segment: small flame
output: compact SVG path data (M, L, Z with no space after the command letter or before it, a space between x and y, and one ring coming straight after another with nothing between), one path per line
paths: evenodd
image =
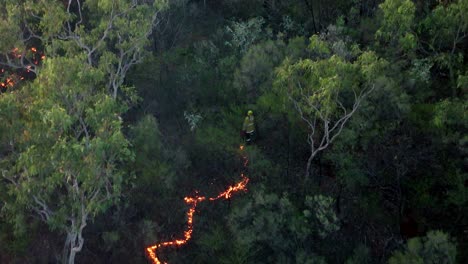
M24 71L18 73L14 73L9 76L7 76L4 82L0 82L0 87L4 88L11 87L15 86L20 80L25 80L25 77L21 75L25 73L30 73L32 68L32 65L28 65ZM40 59L36 59L36 55L35 55L38 51L36 47L31 47L30 50L34 53L32 59L35 60L31 63L34 65L39 65L40 61L44 60L46 57L43 53L40 57ZM23 55L20 53L20 49L16 47L11 50L11 56L15 57L16 58L22 58ZM0 73L3 74L6 72L4 68L0 69Z
M241 175L241 181L234 185L228 187L225 191L220 193L217 197L207 198L203 196L187 197L183 198L186 204L190 205L189 209L187 212L187 227L184 232L184 236L182 239L178 239L170 241L163 242L147 247L146 250L149 256L154 264L160 264L164 263L160 261L156 254L157 249L162 247L175 246L180 246L185 244L191 239L193 231L193 219L196 207L198 203L206 200L213 201L223 198L228 200L235 193L241 191L247 191L246 187L250 179L246 177L242 172ZM246 167L248 163L248 160L246 156L243 156L244 162L244 167ZM240 144L240 149L243 150L244 146ZM165 261L164 264L168 264Z
M225 191L221 193L217 196L213 198L209 198L210 201L213 201L221 198L228 199L233 195L233 193L243 190L246 190L246 186L250 180L247 178L242 174L241 173L242 180L235 185L231 186Z

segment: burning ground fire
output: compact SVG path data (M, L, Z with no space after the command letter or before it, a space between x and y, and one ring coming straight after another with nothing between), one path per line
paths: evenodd
M17 48L12 49L9 57L15 58L20 60L26 56L26 51L28 54L32 54L31 59L26 59L33 65L37 65L46 58L45 55L40 53L35 47L31 47L31 48L24 52L22 52ZM3 80L5 81L0 81L0 89L5 89L13 87L20 81L25 79L24 74L31 72L32 65L30 65L20 72L15 73L11 73ZM0 70L0 80L3 75L9 73L2 68Z
M207 200L210 201L214 201L220 199L229 199L235 193L241 191L247 191L246 187L249 181L249 179L241 172L241 181L234 185L230 186L224 191L219 194L215 197L210 197L200 196L190 197L188 196L184 198L185 203L190 206L186 214L187 216L187 227L184 233L184 237L170 241L163 242L147 247L146 250L149 256L154 264L159 264L163 263L167 264L167 262L162 262L157 256L156 252L159 248L173 246L180 246L185 244L191 239L193 231L193 219L196 208L199 203ZM242 155L244 168L246 168L248 164L248 158L244 155ZM241 145L239 150L243 151L245 146Z

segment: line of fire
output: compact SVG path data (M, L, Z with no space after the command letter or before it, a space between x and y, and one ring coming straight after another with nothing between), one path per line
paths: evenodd
M193 225L194 215L198 204L204 201L215 201L221 199L227 200L231 198L233 194L242 191L247 191L247 186L249 179L242 171L240 175L241 180L235 184L230 186L224 191L220 193L215 197L197 196L199 195L193 197L187 196L184 198L184 202L189 206L189 208L186 214L187 222L183 237L169 241L161 242L157 244L150 246L146 248L146 252L151 260L155 264L159 264L163 263L167 264L167 262L163 262L158 258L157 254L157 250L163 247L172 247L181 246L187 243L191 239L193 231ZM243 168L246 169L249 161L246 155L242 154L243 162ZM241 145L240 150L243 154L244 147L245 146Z

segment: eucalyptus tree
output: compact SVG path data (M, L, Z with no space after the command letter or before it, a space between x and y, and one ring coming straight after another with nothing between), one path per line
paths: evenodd
M4 20L0 25L0 30L6 39L0 46L0 51L3 55L1 59L1 64L15 68L26 68L34 72L38 71L38 65L33 62L24 60L24 56L11 57L11 51L15 48L25 54L28 47L37 42L44 49L48 57L61 56L67 56L71 57L81 53L86 55L84 62L100 69L108 75L105 82L107 87L115 99L131 66L140 62L145 54L144 48L153 29L159 22L160 11L166 6L166 0L68 0L60 1L52 0L30 1L23 1L1 0L6 12L2 14Z
M313 57L296 61L292 61L287 58L278 69L275 83L276 87L285 94L307 128L308 134L307 139L310 149L310 154L306 162L305 182L309 178L313 159L321 151L327 148L337 138L348 121L358 109L363 101L373 90L376 86L376 79L381 78L386 62L370 51L362 52L354 46L350 53L350 59L333 53L333 44L322 40L319 36L315 35L310 38L309 51Z
M420 110L414 112L413 123L414 127L423 126L422 134L431 137L431 145L441 157L447 157L446 160L434 162L444 169L440 171L447 183L449 198L442 199L459 207L466 203L466 195L460 183L468 180L468 174L464 172L466 141L466 136L459 132L467 129L467 117L466 96L468 69L466 62L466 41L468 37L468 2L463 0L443 1L433 5L426 3L424 11L421 15L416 4L409 0L386 0L380 6L382 17L382 22L375 36L379 44L390 52L384 55L397 66L398 75L403 76L399 81L411 95L411 109L427 109L427 114ZM429 122L421 122L426 115L431 116ZM453 219L463 219L463 213ZM432 200L431 206L435 205Z
M124 85L125 77L132 65L139 63L145 54L149 36L158 22L158 15L166 3L162 1L115 0L21 1L2 0L2 21L0 31L7 41L0 44L1 62L5 67L26 69L36 74L35 81L13 88L0 96L1 115L0 144L9 147L2 153L1 168L2 178L14 203L6 204L5 209L16 216L24 211L29 212L48 224L50 228L66 234L61 262L74 263L76 254L82 250L84 243L83 230L93 218L118 202L119 196L125 176L121 165L134 158L129 143L122 132L123 124L121 116L136 97L132 88ZM24 59L27 51L32 47L43 50L47 58L41 63ZM14 49L16 56L11 56Z
M394 251L389 260L389 264L410 263L457 263L457 252L456 243L450 235L440 230L428 231L425 237L417 237L409 239L403 249L401 250Z
M386 0L379 6L382 13L382 22L380 27L376 33L376 39L385 50L390 51L389 57L397 60L401 60L401 56L395 56L395 52L404 57L405 61L410 61L414 60L414 64L423 63L428 64L429 69L433 67L438 67L443 79L448 77L448 84L450 89L445 89L451 92L451 97L455 98L461 89L463 89L462 84L467 72L466 66L464 62L466 54L464 47L468 36L468 20L466 15L468 11L468 2L461 0L451 1L434 5L433 10L427 10L423 16L417 16L417 7L411 0Z

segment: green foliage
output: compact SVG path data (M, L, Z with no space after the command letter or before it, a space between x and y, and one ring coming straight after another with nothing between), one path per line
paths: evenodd
M283 51L285 48L285 44L281 41L274 41L271 40L251 46L241 59L239 68L234 72L234 86L238 88L241 94L246 95L246 97L250 99L246 103L254 103L254 101L259 94L270 89L272 85L272 76L274 69L284 58Z
M227 246L228 242L225 238L224 235L225 231L224 233L223 227L219 226L214 226L210 231L202 235L200 239L197 241L200 245L201 246L207 249L213 254L214 252L221 251Z
M286 195L280 197L275 194L269 194L262 192L256 192L250 201L241 207L235 208L230 216L229 223L236 240L245 247L255 251L257 242L262 247L269 247L275 253L269 259L277 259L282 255L292 250L294 252L298 246L297 242L304 240L311 231L305 221L295 212L296 210ZM295 241L295 238L300 240Z
M16 190L22 201L30 204L32 197L28 193L43 190L41 195L46 202L56 195L57 188L78 183L91 193L101 193L99 186L105 188L106 176L112 178L113 186L113 192L118 195L120 187L121 175L115 171L114 163L129 159L131 155L127 142L121 131L122 122L119 116L125 108L107 96L96 94L97 90L90 85L93 80L93 69L83 70L81 60L49 59L44 71L36 83L34 94L37 102L30 106L24 114L30 137L19 159L15 173L25 174L26 178L20 180L22 188ZM68 205L71 211L84 200L79 200L77 204L68 204L76 193L70 189L70 197L64 196L60 210L64 211ZM90 203L87 208L92 215L105 208L105 203L99 204ZM64 72L58 71L55 63L61 64L74 69ZM83 136L75 137L80 130ZM103 175L100 181L97 175ZM48 159L40 159L40 155ZM56 74L61 75L60 80Z
M310 40L309 49L312 52L316 54L316 56L328 56L331 52L328 46L324 41L320 40L318 35L314 35L308 40Z
M290 59L294 61L304 58L308 55L306 40L304 37L295 37L288 40L287 46L286 49L286 53L289 58Z
M250 179L246 192L237 193L228 201L205 202L196 208L192 238L184 247L157 250L162 262L175 263L440 263L467 262L465 230L468 176L465 169L468 155L466 91L468 86L466 51L468 2L463 0L445 1L371 0L292 1L280 0L170 1L90 0L70 1L0 0L0 76L3 82L14 73L16 85L0 91L0 263L56 262L63 248L83 251L76 260L85 263L144 263L144 246L181 237L185 229L187 207L182 198L195 193L212 197L239 180L241 172ZM255 143L239 150L243 140L238 134L247 109L254 110L258 134ZM303 180L303 162L308 158L314 181ZM30 60L33 46L47 58L36 64ZM411 238L399 251L390 252L402 246L399 237ZM442 229L418 238L422 231ZM87 243L80 249L80 234ZM243 155L250 161L245 169Z
M119 233L115 231L113 232L105 232L102 234L102 238L106 246L110 249L117 244L120 238L119 235Z
M352 256L346 260L346 264L359 264L370 263L370 249L363 245L358 245L354 250Z
M206 154L200 157L199 158L200 164L204 164L208 165L217 161L222 162L216 166L231 164L233 163L228 158L228 157L232 158L238 147L237 134L237 130L233 130L231 133L227 133L223 130L217 127L210 126L199 128L196 132L196 142L201 151Z
M190 127L190 130L193 131L195 130L199 122L203 119L201 115L200 114L192 113L187 113L185 110L184 112L184 117L188 123Z
M314 245L320 238L324 238L340 228L337 224L338 220L332 208L334 202L332 198L320 195L312 197L306 197L305 202L306 206L302 213L297 208L287 194L283 194L281 197L273 193L268 194L263 191L255 192L247 202L241 206L234 209L229 218L231 230L237 242L244 247L254 251L270 251L271 255L264 261L281 259L285 262L289 263L293 262L300 263L324 263L324 260L316 256L313 251ZM318 233L318 238L313 235Z
M16 97L26 103L18 103L16 110L20 117L10 122L24 131L17 130L12 140L21 144L15 144L15 149L11 151L11 159L5 160L2 174L14 184L8 185L9 193L16 201L8 208L8 213L22 215L30 210L37 213L41 220L47 223L51 229L69 234L78 234L89 220L104 212L119 199L124 174L118 165L132 160L133 156L122 130L123 121L120 117L126 109L124 105L107 95L103 86L102 72L83 62L82 58L57 57L48 59L38 77L35 81L18 92L2 97L2 101ZM8 100L6 104L11 105L12 101Z
M351 93L360 94L379 77L383 74L386 63L372 52L363 52L354 63L348 61L336 55L332 55L322 59L304 59L300 60L296 63L291 62L288 58L284 61L282 66L277 69L277 76L275 84L278 89L283 89L288 95L292 101L296 103L296 108L300 108L303 116L317 116L330 122L338 117L337 112L341 109L351 105L344 96ZM329 54L328 44L315 36L311 38L310 49L323 55ZM364 85L359 83L366 80Z
M436 105L435 114L433 122L437 127L441 128L458 124L466 124L467 112L466 105L462 102L447 100L445 100Z
M410 76L414 78L416 80L423 83L426 87L428 85L431 79L431 77L430 70L433 65L433 61L432 63L429 59L421 59L419 60L415 60L414 59L412 68L410 70Z
M408 0L387 0L383 3L379 5L380 8L383 12L383 19L381 27L376 33L377 37L382 39L385 41L389 41L393 42L397 41L406 48L412 46L414 41L414 36L408 33L412 29L415 16L416 7L412 1Z
M427 17L421 21L421 29L428 32L430 37L430 49L439 49L443 48L450 49L460 41L459 39L468 28L468 21L465 16L468 11L468 5L466 1L458 0L446 5L437 5Z
M12 47L18 47L18 45L17 36L20 35L20 30L19 26L12 23L9 23L8 20L3 17L2 18L0 24L0 35L5 38L1 41L0 48L0 52L3 53L8 53L11 51Z
M262 27L265 22L263 18L259 17L253 18L245 22L237 22L233 21L230 26L226 26L226 32L231 35L232 39L226 42L226 45L233 47L239 50L241 54L246 52L249 48L251 46L261 39L268 38L270 34L269 35L268 31L265 32Z
M155 175L155 171L162 166L162 162L164 158L162 154L162 146L161 137L162 137L157 121L154 117L147 115L139 120L139 121L135 126L131 128L131 142L135 150L135 165L136 171L140 179L144 181L146 185L153 183L159 175ZM161 176L165 174L163 169Z
M464 90L462 91L466 91L467 88L468 90L468 73L467 71L464 75L460 74L458 77L457 84L457 88Z
M320 195L317 195L313 197L306 197L305 204L311 209L303 211L305 218L310 218L311 214L311 210L313 210L317 222L318 232L319 236L323 238L333 232L339 230L339 221L333 209L335 202L333 198Z
M425 237L421 237L410 239L408 242L405 250L395 252L389 260L389 264L408 263L456 263L456 256L457 252L456 247L449 235L441 231L429 231Z
M153 26L155 12L161 7L157 1L151 4L123 1L79 1L63 5L50 1L23 1L19 3L7 2L5 7L8 19L2 22L1 30L13 30L20 26L22 34L11 34L5 45L18 45L19 51L33 44L47 53L47 60L41 65L28 65L20 55L11 60L8 56L13 46L2 46L1 50L6 53L7 67L30 69L35 72L37 78L17 91L1 99L12 112L10 118L17 112L18 118L10 121L9 130L16 134L1 133L1 140L8 139L14 148L4 154L9 158L2 160L2 175L9 180L9 195L15 198L15 203L8 207L10 214L23 214L32 211L52 229L66 234L64 258L73 263L75 254L81 251L83 245L82 232L88 222L117 203L120 197L124 175L121 165L133 160L133 154L129 143L124 135L122 115L127 111L127 105L116 98L130 65L139 62L143 47L148 43L147 37ZM126 102L135 102L135 97L130 87L122 90Z
M450 205L454 205L460 208L464 207L468 202L468 191L465 185L468 180L468 174L460 172L461 171L457 171L452 175L448 175L447 178L448 185L452 186L447 193L447 198L446 203ZM466 156L467 153L462 150L461 152ZM467 143L465 138L463 143L466 145Z

